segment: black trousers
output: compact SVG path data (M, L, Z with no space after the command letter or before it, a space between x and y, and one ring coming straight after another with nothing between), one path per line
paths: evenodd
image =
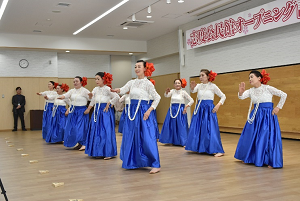
M18 125L17 127L18 123L18 117L20 117L22 128L24 131L25 127L24 116L24 112L19 109L17 109L16 112L13 112L14 118L14 129L17 129Z

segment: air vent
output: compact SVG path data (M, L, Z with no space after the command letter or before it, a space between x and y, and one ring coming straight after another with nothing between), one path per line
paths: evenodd
M71 5L70 3L60 2L57 4L57 6L68 7Z
M43 32L40 30L33 30L33 32L38 33Z
M127 22L122 23L121 26L125 26L131 28L137 28L145 25L154 23L154 21L146 21L138 20L134 21L130 20L127 20Z

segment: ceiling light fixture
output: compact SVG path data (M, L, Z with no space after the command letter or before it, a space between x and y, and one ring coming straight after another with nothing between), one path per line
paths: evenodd
M171 0L167 0L166 3L169 4L171 3Z
M151 11L151 6L149 6L148 8L148 12L150 15Z
M152 17L151 15L149 15L145 17L149 18L153 18Z
M68 53L71 51L66 50L68 51L64 51Z
M184 3L184 0L178 0L178 3Z
M129 53L129 55L133 55L133 53Z
M7 5L9 0L3 0L0 10L0 21Z
M125 27L122 28L125 30L127 30L129 28L125 26Z
M132 21L136 21L136 17L134 13L132 16Z
M118 8L129 1L130 0L123 0L123 1L113 7L98 17L87 24L72 34L75 35L82 31L88 27L104 17Z

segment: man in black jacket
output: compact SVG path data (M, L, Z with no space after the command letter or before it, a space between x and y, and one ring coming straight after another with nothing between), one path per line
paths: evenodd
M19 115L21 122L22 126L22 130L25 131L26 131L25 126L24 117L25 107L24 107L26 103L25 98L25 96L21 95L21 87L17 87L16 90L17 94L12 97L13 110L14 120L14 129L11 131L17 131L18 117Z

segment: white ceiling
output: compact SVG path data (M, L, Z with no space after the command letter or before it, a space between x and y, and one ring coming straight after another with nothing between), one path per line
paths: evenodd
M187 0L183 3L178 3L177 0L171 0L172 4L166 4L166 0L131 0L116 10L81 32L75 36L71 35L77 30L109 9L122 1L120 0L10 0L0 23L0 33L35 34L41 35L60 36L95 38L102 38L136 40L149 40L176 30L181 25L197 19L197 14L209 11L213 8L219 7L224 4L232 2L237 0ZM130 28L124 31L120 24L129 20L134 12L137 20L149 20L155 23L144 25L138 28ZM146 19L147 11L147 7L152 3L152 19ZM59 2L70 3L69 7L56 6ZM189 14L188 12L204 6L205 7ZM41 30L41 33L34 33L33 30ZM53 13L54 10L60 10L60 13Z

